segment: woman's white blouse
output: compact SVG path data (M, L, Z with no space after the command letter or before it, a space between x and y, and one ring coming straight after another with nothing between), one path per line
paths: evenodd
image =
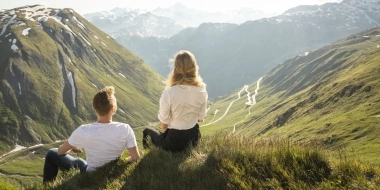
M158 119L164 124L168 124L168 128L173 129L185 130L194 127L198 120L204 120L205 116L206 116L208 95L206 89L200 87L183 85L177 85L165 90L162 94L160 100L160 107L158 115Z

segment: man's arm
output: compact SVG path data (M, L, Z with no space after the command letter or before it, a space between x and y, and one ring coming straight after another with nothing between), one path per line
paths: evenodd
M128 162L133 162L137 161L140 157L140 154L138 150L137 146L131 148L127 148L129 152L130 155L127 159Z
M65 141L58 149L58 155L68 154L67 153L71 151L69 150L73 150L73 152L77 153L81 153L82 151L82 150L75 147L69 144L68 141Z
M73 146L69 144L67 140L58 148L58 155L60 155L67 154L73 147Z

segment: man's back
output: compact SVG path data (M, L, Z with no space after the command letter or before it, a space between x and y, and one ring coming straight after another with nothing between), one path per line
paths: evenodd
M76 129L69 138L68 142L73 146L84 149L86 153L86 159L88 164L87 171L92 171L106 163L116 159L121 155L125 148L129 148L137 146L137 145L134 133L131 127L127 124L117 122L105 123L99 123L95 122L95 123L83 125Z

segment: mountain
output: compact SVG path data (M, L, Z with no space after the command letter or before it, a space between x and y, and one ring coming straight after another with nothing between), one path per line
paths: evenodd
M206 135L224 130L256 139L265 138L278 139L289 138L295 142L301 142L305 144L317 144L328 150L346 150L347 157L354 157L363 162L368 162L375 165L380 165L378 157L380 141L378 137L380 133L380 69L379 65L380 57L380 27L369 30L346 37L332 44L299 56L287 60L270 71L260 80L228 95L213 102L208 112L209 117L201 127ZM340 154L333 153L336 159Z
M162 8L160 7L153 10L152 9L152 13L159 16L166 17L174 19L178 23L185 27L196 27L203 23L213 22L214 23L230 23L239 24L251 20L257 20L263 18L267 18L276 15L273 13L266 13L260 10L256 10L252 8L244 7L239 10L226 11L222 12L202 11L193 8L189 8L181 3L176 3L176 4L167 8Z
M128 37L132 36L157 37L169 37L177 33L184 28L184 27L171 18L156 15L146 11L137 9L115 8L111 10L86 14L85 13L84 17L93 24L111 36L115 38L121 36Z
M129 123L133 127L144 125L150 121L155 121L160 91L163 90L162 78L157 74L140 58L120 45L113 39L90 23L80 15L71 9L54 9L39 5L34 5L7 10L0 12L0 77L1 81L0 90L0 152L9 151L14 144L26 146L34 144L45 143L67 138L72 131L81 124L94 121L96 116L92 106L92 98L102 87L110 85L115 86L118 103L118 112L113 118L117 121Z
M196 28L186 28L178 34L168 39L148 38L142 38L138 37L128 40L116 38L121 44L135 52L164 77L169 73L168 61L179 49L187 49L194 52L200 67L201 74L208 86L208 91L211 98L215 98L252 81L256 80L285 60L323 46L351 34L365 30L380 25L380 0L367 1L363 0L345 0L340 3L329 3L321 5L300 6L290 9L283 14L275 17L246 22L239 25L233 25L221 23L205 23Z
M85 14L84 17L96 26L101 29L114 38L122 38L127 41L129 38L138 37L148 38L152 37L163 38L168 38L176 34L186 27L196 27L205 22L223 22L239 24L249 20L255 20L272 16L275 14L267 14L262 11L255 10L251 8L242 8L238 10L222 12L212 12L200 11L195 9L191 9L180 3L179 3L167 8L157 8L150 12L138 9L116 8L107 11L103 11Z

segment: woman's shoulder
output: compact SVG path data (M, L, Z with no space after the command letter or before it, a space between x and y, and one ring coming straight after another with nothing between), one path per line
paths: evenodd
M164 90L167 92L172 92L182 90L194 91L201 92L207 92L205 87L201 87L193 85L175 85L167 89Z

